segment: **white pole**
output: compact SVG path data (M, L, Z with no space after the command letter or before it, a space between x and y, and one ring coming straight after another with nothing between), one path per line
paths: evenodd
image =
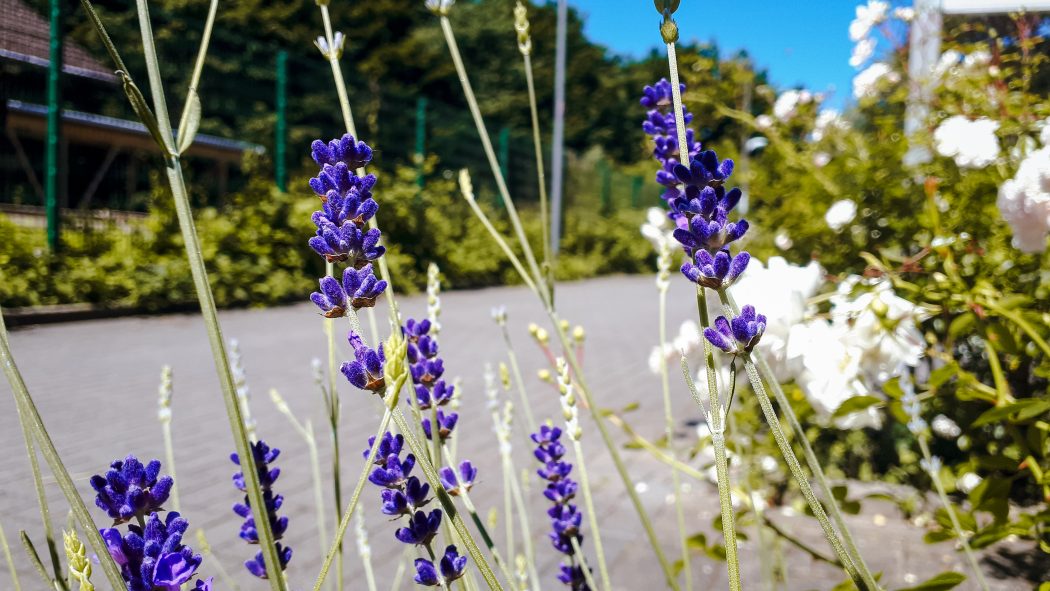
M557 13L554 103L554 117L552 137L551 190L551 219L550 248L554 256L558 254L561 233L564 166L563 144L564 140L565 98L567 17L567 0L558 0Z
M933 77L935 67L940 57L941 38L943 25L943 19L941 9L941 0L915 0L914 7L915 13L910 32L910 37L908 73L909 94L904 127L905 133L911 143L908 151L904 158L905 164L914 165L929 162L932 157L929 148L914 141L914 135L925 127L929 114L929 105L932 101L936 81Z

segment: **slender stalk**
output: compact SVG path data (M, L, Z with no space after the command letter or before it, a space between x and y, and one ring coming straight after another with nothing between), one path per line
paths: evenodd
M472 559L491 590L496 591L502 591L502 587L496 578L491 567L467 529L457 509L441 483L440 478L433 464L429 461L426 447L417 439L400 408L395 406L392 410L394 422L403 435L431 487L445 512L445 516L451 521L455 530L459 535Z
M531 62L531 56L526 53L523 57L523 63L526 76L532 126L537 171L543 244L543 265L548 275L548 283L553 289L553 265L550 246L548 200L546 185L544 161L533 72Z
M631 425L615 414L609 414L606 419L614 425L620 427L623 432L630 438L630 442L638 445L659 461L671 467L676 471L698 481L705 482L709 481L707 475L680 460L673 458L657 445L637 434Z
M470 111L473 117L484 150L501 196L518 239L521 244L526 260L534 277L544 284L543 275L539 268L530 244L526 236L515 206L511 198L477 101L468 78L450 22L446 16L440 16L440 23ZM550 300L545 294L544 300L548 307Z
M19 413L19 420L35 440L66 498L93 550L99 557L102 568L114 589L122 589L124 585L119 569L109 553L106 545L102 538L59 455L43 423L42 419L15 363L9 345L6 326L0 308L0 360L14 396ZM39 469L33 472L39 477Z
M533 582L533 589L537 591L541 590L541 581L536 569L534 548L527 508L518 478L515 474L513 458L508 455L504 460L510 467L510 490L516 506L522 532L522 537L529 576Z
M161 427L165 453L167 471L175 483L172 487L170 494L175 512L181 512L181 506L178 493L178 480L176 473L174 454L174 448L171 428L172 414L171 406L172 390L172 371L170 366L164 366L162 370L161 383L159 390L159 402L158 417Z
M515 548L514 523L512 517L512 505L513 501L511 491L511 480L514 476L509 465L504 461L502 464L502 471L504 490L504 519L505 523L504 527L506 539L506 546L508 554L512 556L516 555Z
M19 579L13 559L8 541L2 526L0 524L0 548L1 546L7 563L12 581L14 591L21 591L21 587Z
M571 537L570 540L575 556L579 561L580 569L589 588L594 590L601 589L596 583L594 579L585 557L579 544L579 540L575 537ZM606 586L604 589L611 590L611 587Z
M745 368L752 386L774 438L788 466L802 493L819 523L824 533L847 573L860 589L877 589L866 582L857 570L832 526L822 505L813 492L808 480L783 432L778 418L755 365L749 355L744 355Z
M487 216L477 203L473 191L468 172L464 168L460 173L461 194L471 207L475 215L483 225L513 265L527 287L542 299L535 282L526 271L520 260L511 248L505 239L494 226Z
M697 403L711 431L715 454L716 472L727 566L730 591L741 591L741 586L735 524L735 516L732 505L732 496L728 468L725 435L725 411L714 383L714 373L713 366L708 367L709 400L710 410L704 406L685 358L681 358L681 366L686 383L692 396Z
M679 74L676 53L676 46L674 42L670 42L666 44L672 93L672 97L679 150L679 161L687 165L689 161L689 146L687 143L687 136L683 112L683 100L682 102Z
M469 515L484 543L492 555L495 562L509 582L514 581L514 576L505 560L501 556L498 549L492 539L479 516L474 505L470 499L469 494L465 491L461 491L459 494Z
M548 309L548 315L563 348L582 398L601 436L629 498L643 526L649 543L655 553L668 586L675 591L680 589L672 568L663 551L658 537L646 510L634 487L634 483L605 424L599 408L595 403L569 337L556 312L552 309Z
M224 588L230 591L239 591L239 587L234 581L224 566L220 556L215 553L213 548L208 542L203 528L197 528L196 533L198 547L202 555L206 557L210 555L213 559L208 564L208 568L213 568L218 574Z
M853 536L836 501L824 472L803 428L792 408L783 390L770 367L760 352L756 350L751 353L751 357L770 386L777 402L802 448L807 465L827 503L832 518L843 540L850 559L857 569L870 590L875 591L881 589L870 569L860 553ZM719 298L727 314L738 315L740 310L728 290L719 290Z
M62 581L61 562L58 557L49 505L47 500L37 454L29 424L23 416L22 406L18 405L18 410L23 436L33 478L36 495L50 560L55 581Z
M341 517L334 540L326 555L316 581L313 587L313 591L320 591L341 545L351 518L355 510L368 475L372 468L374 460L379 448L383 434L387 431L393 413L388 405L381 421L371 448L349 502ZM396 405L396 393L392 404Z
M507 347L509 364L511 368L519 398L520 403L524 411L528 432L524 435L537 432L537 426L529 403L522 376L510 335L509 331L505 323L501 323L500 327L504 341Z
M26 554L37 573L45 584L45 588L56 589L58 584L47 572L34 545L28 535L24 530L20 530L20 539Z
M608 590L612 589L611 581L606 563L597 515L594 504L582 446L579 439L573 438L575 458L579 476L589 523L593 536L595 551L597 558L600 576L602 580L603 588Z
M371 551L367 539L367 533L364 522L363 510L359 508L355 513L355 525L358 541L358 550L361 557L367 585L369 591L376 591L377 587L371 559Z
M688 536L686 529L683 505L681 499L681 478L678 470L672 466L672 485L674 489L674 501L677 525L681 546L684 581L686 590L691 591L693 587L691 564L687 542ZM661 355L660 366L660 373L665 415L665 434L668 453L672 460L677 460L674 445L674 433L675 423L671 401L669 374L666 358ZM661 276L659 280L658 321L659 347L663 347L667 341L666 328L666 308L668 283L666 277L667 269L660 269ZM667 260L669 264L669 251Z
M928 472L938 494L940 500L948 515L965 555L982 591L988 591L989 587L975 555L968 541L968 536L963 528L953 505L948 497L942 481L938 472L931 469ZM921 435L917 437L920 448L928 466L933 466L933 459L925 436Z

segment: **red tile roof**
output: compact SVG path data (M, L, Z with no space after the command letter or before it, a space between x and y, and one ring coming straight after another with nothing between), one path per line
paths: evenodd
M46 67L49 62L49 24L47 19L21 0L0 0L0 58L9 59ZM67 40L63 47L63 71L70 74L115 81L114 70L96 59L81 46Z

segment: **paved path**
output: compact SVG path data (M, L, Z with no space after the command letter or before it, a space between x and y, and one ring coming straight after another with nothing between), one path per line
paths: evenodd
M189 314L102 320L20 329L11 336L15 355L58 448L88 499L88 476L103 471L110 460L133 452L141 458L164 457L156 415L156 396L160 367L171 364L175 374L174 421L177 472L184 512L194 527L204 527L219 559L245 589L261 589L239 565L252 551L237 538L238 522L229 507L238 498L230 483L232 445L201 318ZM233 310L221 314L225 337L239 339L261 438L282 448L280 490L287 498L285 513L292 517L287 541L296 551L288 573L295 589L310 588L320 560L306 447L271 403L266 391L278 388L301 419L311 419L323 444L323 466L330 462L319 396L311 380L311 359L325 356L321 322L309 304L262 310ZM558 418L557 394L535 376L546 360L524 330L531 320L543 324L542 310L523 287L444 293L441 349L448 375L461 376L463 396L457 453L478 463L482 476L472 495L482 514L502 506L501 477L493 452L494 438L483 392L482 365L505 359L505 348L489 313L491 306L505 304L536 416ZM649 277L615 277L561 285L558 305L564 317L587 328L586 365L589 380L601 406L619 408L637 400L641 407L629 415L639 431L655 439L663 432L659 380L647 370L648 353L656 341L655 289ZM585 420L585 445L605 542L617 590L664 589L655 560L645 545L639 524L592 425ZM890 587L902 587L949 568L964 570L962 559L948 545L926 546L921 542L922 530L899 519L892 507L869 503L862 515L850 518L863 553ZM19 528L40 540L40 528L25 454L7 382L0 387L0 520L8 533L25 590L41 588L16 541ZM667 468L641 452L624 451L631 473L668 552L674 554L675 524ZM343 383L344 478L351 487L360 465L359 451L379 421L375 402ZM401 557L387 520L378 511L375 488L367 487L364 502L378 577L389 581ZM829 589L842 578L836 570L785 547L784 561L789 589ZM532 487L530 519L537 542L538 562L547 589L561 587L553 578L557 558L545 540L546 519L537 485ZM693 482L686 494L691 531L709 531L719 506L713 485ZM696 589L726 589L724 565L693 554ZM816 523L775 509L771 515L783 527L824 550ZM679 383L673 380L680 440L691 440L697 413ZM675 281L669 313L671 332L695 310L689 286ZM740 547L746 589L761 588L761 567L753 538ZM346 577L348 589L365 589L351 534ZM405 317L425 314L425 299L415 296L400 301ZM518 468L533 468L534 461L516 437ZM995 589L1024 589L1023 582L995 581ZM57 487L48 492L54 508L65 508ZM7 564L0 564L0 589L8 588ZM407 577L401 589L416 587ZM504 540L500 525L493 535Z

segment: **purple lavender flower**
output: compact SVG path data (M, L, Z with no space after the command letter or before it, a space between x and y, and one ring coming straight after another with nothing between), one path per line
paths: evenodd
M459 464L458 472L451 467L442 467L438 474L443 487L448 494L452 496L456 496L471 489L477 477L477 470L470 461L464 461Z
M382 487L399 489L403 487L407 481L408 476L415 465L416 459L413 454L408 454L403 462L397 454L393 453L387 456L383 464L372 472L369 477L369 481L378 486Z
M420 322L410 318L403 328L404 335L412 343L418 342L419 338L428 334L431 327L431 323L429 319L424 319Z
M382 512L387 515L395 516L410 515L430 502L428 495L430 491L429 484L423 483L413 476L404 481L403 490L396 488L388 488L381 491Z
M427 385L422 383L415 386L415 391L420 409L425 410L429 409L434 404L441 406L447 405L453 398L455 387L449 385L443 380L440 379L433 383L432 389L428 388Z
M244 563L247 570L253 575L262 579L269 579L265 567L265 563L261 550L252 558ZM275 545L278 557L280 570L285 570L292 556L292 549L284 546L279 543Z
M347 337L355 353L355 360L350 362L344 362L341 367L341 371L350 383L360 389L375 392L381 391L385 386L383 367L385 360L382 343L376 351L366 346L358 334L351 331Z
M577 484L568 477L573 465L562 459L566 452L565 447L559 442L562 432L558 427L543 425L538 432L531 435L532 440L538 444L533 456L544 465L536 472L548 483L544 495L552 502L552 506L548 511L552 530L549 535L553 548L571 558L570 563L561 563L561 573L558 578L572 589L588 590L582 570L575 566L573 542L582 543L583 536L581 532L582 514L578 507L570 502L576 496Z
M316 235L309 240L310 247L320 255L324 256L328 262L341 262L348 261L353 267L358 269L382 256L385 252L385 247L378 244L381 236L380 230L373 228L366 231L349 220L339 225L322 220L316 231Z
M463 576L468 558L459 555L455 545L449 545L439 562L440 574L431 561L420 558L415 561L416 574L414 578L417 583L424 586L447 586L453 581Z
M394 435L389 432L385 432L381 438L374 461L378 465L383 465L389 455L399 455L404 446L404 436L400 434ZM375 435L368 438L368 447L363 451L363 456L366 460L371 453L371 449L375 442Z
M351 186L344 192L332 189L320 196L322 200L322 209L314 212L311 217L315 225L320 226L324 222L339 226L349 220L360 228L378 212L378 204L371 195L371 188L375 182L375 176L370 174L364 179L357 179L347 182Z
M750 259L750 254L744 251L731 258L728 249L719 250L713 257L706 249L699 249L694 256L696 264L687 262L682 265L681 272L691 281L701 286L716 289L726 288L733 284L738 277L746 268Z
M372 160L372 150L364 141L355 141L354 136L348 133L339 138L326 143L320 140L315 140L311 145L311 156L319 166L334 165L341 163L352 169L360 168Z
M429 545L436 534L441 523L442 513L440 509L434 509L428 514L422 511L416 511L411 517L407 526L399 528L395 533L395 537L403 543L417 545Z
M100 533L110 554L121 569L121 574L129 591L179 591L182 585L190 582L202 561L202 557L181 543L189 523L176 512L168 512L163 521L155 511L145 521L145 528L138 524L129 524L126 535L114 528L101 529ZM198 580L197 588L209 589L210 580L202 585Z
M321 292L313 292L309 298L322 310L324 316L328 318L335 318L345 316L347 309L352 307L355 311L362 308L373 307L379 295L386 289L388 282L384 280L378 280L373 271L373 266L369 263L360 269L349 267L344 270L342 283L331 277L324 277L319 282Z
M95 501L97 506L105 511L113 519L115 525L126 522L134 518L141 518L153 512L162 510L162 504L168 499L173 482L170 476L159 477L161 463L155 459L144 466L133 454L122 460L114 460L105 476L95 475L91 477L90 482L97 494Z
M251 444L252 454L263 495L263 500L268 521L275 540L280 540L287 529L288 517L278 517L277 512L283 504L283 496L273 493L272 486L280 476L280 468L269 468L281 453L279 449L270 447L261 440ZM245 520L241 525L240 537L250 544L258 544L260 540L250 505L249 498L246 493L243 502L234 504L233 511ZM254 558L244 563L246 567L254 576L266 578L265 568L261 552ZM283 547L278 543L276 547L281 560L280 568L284 570L292 552L290 548ZM243 472L234 473L233 479L234 485L243 492L247 492ZM241 462L237 453L233 453L230 460L236 465L241 466Z
M452 433L458 421L458 413L452 412L447 414L442 410L438 409L437 413L438 437L443 444ZM432 431L430 418L423 417L422 422L422 427L425 435L428 440L432 439Z
M191 591L213 591L212 588L213 578L209 577L208 579L204 580L198 579L194 587Z
M709 327L704 329L704 336L711 344L727 353L735 354L749 353L759 341L766 327L767 320L765 316L757 313L754 307L746 304L741 310L740 315L728 321L725 316L720 316L714 320L714 328Z

